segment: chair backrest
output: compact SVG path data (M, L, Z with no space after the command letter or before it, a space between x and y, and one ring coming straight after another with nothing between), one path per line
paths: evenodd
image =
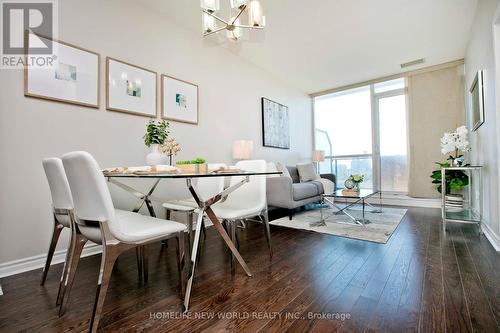
M250 181L231 193L229 195L227 199L224 203L229 205L233 205L237 207L245 207L257 210L262 210L266 208L266 176L250 176ZM244 171L262 172L266 172L266 162L263 160L244 160L236 163L236 167ZM241 181L244 177L231 177L231 186Z
M223 191L224 187L225 177L203 177L197 179L196 188L198 192L202 199L206 200L215 195ZM209 171L225 165L220 163L208 164Z
M53 207L56 209L73 209L73 202L69 185L63 165L61 159L57 158L47 158L42 161L43 166L48 182L51 194Z
M80 220L101 221L106 221L114 217L114 208L109 190L107 186L106 181L97 162L89 153L81 151L77 151L68 153L62 156L62 160L71 191L74 203L75 214Z

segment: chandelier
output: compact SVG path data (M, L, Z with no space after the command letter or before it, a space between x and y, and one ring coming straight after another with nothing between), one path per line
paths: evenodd
M263 29L265 26L265 19L261 2L258 0L230 0L231 10L230 8L231 17L226 20L219 17L217 12L220 10L220 5L219 0L201 0L201 6L203 18L203 36L208 36L219 32L226 31L226 35L230 40L237 41L241 39L243 29ZM248 20L248 24L241 23L246 16Z

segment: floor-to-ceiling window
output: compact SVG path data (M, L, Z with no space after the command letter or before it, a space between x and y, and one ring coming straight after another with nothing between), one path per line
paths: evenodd
M315 141L316 149L325 150L326 160L320 164L320 172L334 172L337 176L339 188L343 187L343 182L352 174L362 174L366 177L361 187L381 189L386 192L407 192L408 175L407 166L407 131L405 79L402 78L315 97L314 101L315 133Z

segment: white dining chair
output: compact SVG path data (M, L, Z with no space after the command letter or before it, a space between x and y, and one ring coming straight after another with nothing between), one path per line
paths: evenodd
M186 213L187 224L189 251L191 250L193 239L193 227L194 215L200 211L198 205L192 196L181 199L171 200L164 203L162 205L166 210L166 219L170 220L172 212ZM195 186L200 197L205 200L223 191L224 187L225 179L224 177L200 177L202 178L197 178ZM213 170L221 167L225 167L225 164L216 163L208 164L208 169ZM206 237L206 233L204 221L202 223L202 229L205 239Z
M65 154L62 158L63 163L70 187L74 203L74 217L82 234L92 241L102 245L102 257L96 297L90 324L90 332L96 332L98 327L114 263L120 254L127 250L143 246L147 244L167 239L173 237L177 238L177 260L181 295L183 293L184 285L183 267L184 263L184 234L186 226L180 223L141 215L137 213L127 212L123 214L116 214L106 181L96 161L89 153L80 151Z
M269 249L270 257L272 257L272 251L270 230L267 211L266 188L266 176L250 176L249 182L245 184L228 196L225 201L213 206L212 208L216 216L225 222L228 227L231 238L235 243L236 239L236 224L250 218L258 217L262 223L264 228L264 232ZM236 163L236 167L244 171L262 172L266 172L266 162L262 160L245 160ZM242 177L231 177L231 186L241 181ZM232 262L234 262L234 258L232 255Z
M65 310L65 306L69 298L72 283L73 283L80 256L84 246L88 240L80 231L73 216L73 202L69 185L61 159L57 158L47 158L42 161L51 193L54 219L54 229L44 270L43 271L41 285L44 285L54 252L61 230L65 227L69 228L70 232L70 238L59 285L58 293L56 299L56 303L59 307L59 316L63 315ZM139 275L143 274L141 265L138 265ZM116 210L116 214L122 214L127 212L120 210Z
M73 203L69 186L67 181L62 162L59 158L47 158L41 161L45 172L51 194L52 201L53 223L54 221L52 235L40 285L44 286L56 246L61 233L65 227L71 230L69 243L62 273L60 281L56 304L60 303L62 287L63 281L67 271L71 252L71 240L73 232L70 215L73 208Z

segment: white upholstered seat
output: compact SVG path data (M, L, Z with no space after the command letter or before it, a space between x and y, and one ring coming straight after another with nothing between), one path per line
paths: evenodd
M236 222L252 217L259 217L263 224L266 237L271 257L272 251L269 226L267 212L266 189L266 176L250 176L249 182L244 184L233 192L229 194L225 201L212 206L213 211L218 218L228 223L231 230L231 237L236 241ZM245 160L237 163L236 167L245 171L262 172L266 172L266 162L262 160ZM231 185L235 185L243 179L242 177L231 177Z
M90 332L96 332L97 330L109 282L115 261L122 252L133 248L142 249L146 243L165 239L176 236L177 242L177 261L182 294L183 288L183 275L182 270L184 258L184 233L186 229L185 225L176 222L149 217L130 212L120 212L115 210L106 181L97 162L89 153L80 151L66 154L62 157L63 163L73 198L75 215L82 233L94 238L92 226L98 226L100 233L100 242L103 248L96 300L90 324Z

